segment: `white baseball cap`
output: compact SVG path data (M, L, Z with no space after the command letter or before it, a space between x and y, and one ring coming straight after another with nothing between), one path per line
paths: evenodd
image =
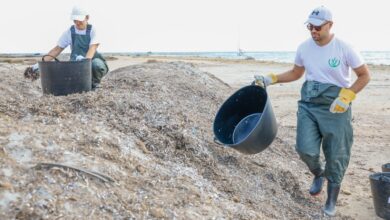
M72 10L71 16L71 20L84 21L86 17L88 14L86 10L79 6L74 6Z
M332 15L331 11L327 8L323 6L321 6L316 8L310 13L310 14L307 21L304 23L309 23L315 26L320 26L326 22L328 21L332 21Z

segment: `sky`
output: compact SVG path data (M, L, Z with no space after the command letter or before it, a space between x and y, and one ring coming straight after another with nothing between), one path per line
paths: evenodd
M246 51L295 51L299 44L311 36L304 23L309 14L315 7L323 5L332 10L334 23L332 30L338 37L348 42L361 51L390 51L390 0L384 0L163 0L104 0L68 0L64 1L50 0L12 0L2 2L0 9L0 27L2 28L0 40L0 53L45 53L55 46L61 34L73 24L69 18L73 5L81 5L90 13L90 23L95 26L101 43L98 50L102 52L174 52L237 51L238 47Z

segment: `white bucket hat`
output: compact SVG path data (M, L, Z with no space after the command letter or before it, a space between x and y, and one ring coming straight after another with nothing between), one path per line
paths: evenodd
M88 14L86 10L78 6L74 6L72 10L71 16L71 20L83 21L87 18L86 17Z

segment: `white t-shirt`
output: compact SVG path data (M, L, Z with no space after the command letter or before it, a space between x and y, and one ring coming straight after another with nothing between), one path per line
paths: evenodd
M68 46L72 44L71 31L69 27L62 35L58 41L58 46L65 49ZM98 44L100 43L98 39L96 34L96 30L94 26L92 26L91 32L90 34L91 38L90 45L94 44ZM86 29L84 30L78 30L75 26L75 33L81 35L86 35Z
M341 40L333 36L332 40L327 45L321 46L317 45L313 39L311 38L302 43L298 48L295 59L295 63L297 66L304 67L306 71L306 75L305 77L307 81L316 81L324 83L330 83L344 88L348 88L352 85L350 66L354 69L364 64L364 62L360 54L348 44Z

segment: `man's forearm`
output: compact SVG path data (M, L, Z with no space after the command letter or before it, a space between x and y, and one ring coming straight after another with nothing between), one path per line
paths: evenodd
M58 46L55 47L49 51L49 53L47 54L51 56L47 56L43 59L46 61L48 61L52 60L58 56L63 50L64 49Z
M294 68L288 71L281 74L277 75L277 83L284 83L291 82L297 80L302 77L303 74L305 69L303 67L295 66L294 67Z
M349 89L351 90L357 94L359 92L367 85L370 80L370 76L367 74L368 75L364 75L357 78L357 79Z
M290 82L296 80L296 76L294 76L293 71L294 70L290 70L281 74L277 75L277 83L285 83Z
M88 51L86 55L86 58L91 59L92 59L96 52L98 45L99 44L95 44L90 46Z
M357 76L357 79L349 89L353 91L353 92L357 94L359 92L367 85L370 80L370 74L367 65L362 65L361 67L354 69L355 72Z

